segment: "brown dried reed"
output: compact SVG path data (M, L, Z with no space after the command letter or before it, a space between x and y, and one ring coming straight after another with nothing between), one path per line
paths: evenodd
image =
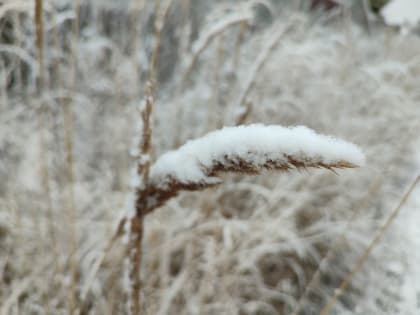
M153 100L150 87L149 87L145 105L142 112L143 128L143 133L140 145L140 156L137 168L137 173L143 180L136 190L135 213L130 219L129 238L129 254L130 267L129 271L130 285L130 312L134 315L141 315L142 308L140 275L142 256L142 242L145 216L163 205L170 199L176 196L183 191L199 191L223 183L219 176L224 173L260 174L263 170L273 170L288 171L293 169L324 168L334 172L334 169L358 167L352 163L344 160L328 163L321 160L312 160L304 155L293 156L284 154L275 159L263 153L255 152L246 152L259 157L257 161L247 159L247 156L223 154L215 157L209 165L200 165L205 177L194 180L183 180L176 177L168 171L157 175L153 173L149 174L150 166L150 160L149 155L151 142L150 141L151 134L150 119ZM209 182L208 178L217 179Z

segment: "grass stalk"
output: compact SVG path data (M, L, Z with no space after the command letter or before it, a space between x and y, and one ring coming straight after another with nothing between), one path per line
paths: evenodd
M267 45L261 52L257 58L251 69L250 73L238 99L234 104L236 106L243 107L239 114L235 119L235 124L240 125L244 123L252 110L252 102L247 102L247 99L251 91L255 86L258 75L276 48L279 44L284 35L293 28L296 22L295 20L292 20L280 31L274 34L269 41Z
M21 59L17 56L16 56L13 61L16 65L16 73L15 71L16 77L17 87L22 90L25 88L25 84L24 80L26 79L22 69L23 64ZM23 49L24 45L24 36L22 36L22 32L17 28L15 29L14 35L16 39L16 45L21 48ZM13 23L16 25L20 25L20 18L18 13L16 13L12 15ZM38 24L36 12L33 13L35 13L35 31L36 29L35 36L38 37L41 33L41 37L43 35L43 31L38 33L37 28L37 24ZM43 21L41 19L40 23L41 21L41 26ZM35 11L37 10L36 5L35 7ZM5 6L4 2L2 6ZM41 13L41 17L42 19L42 15ZM40 60L39 58L38 61Z
M141 179L144 186L148 186L151 152L151 115L154 102L158 77L158 63L162 32L173 0L168 0L162 5L159 0L156 6L156 14L154 26L154 33L155 41L151 57L151 62L149 78L146 90L145 105L141 112L141 116L143 124L142 137L139 146L140 155L137 166L137 174ZM129 310L132 315L139 315L142 313L143 305L141 297L141 275L142 247L144 219L145 214L144 210L144 206L141 201L144 199L142 195L143 190L137 189L136 193L135 214L129 220L129 277L130 281Z
M38 112L38 127L40 131L40 159L39 157L40 164L41 184L43 188L44 194L46 200L47 214L49 225L49 231L54 252L56 252L56 238L54 228L53 212L50 181L50 171L49 173L46 139L47 122L49 117L49 113L47 107L42 103ZM43 0L35 0L35 19L36 41L37 54L38 68L39 70L36 84L38 97L42 98L45 87L44 47L44 30L43 7Z
M235 72L237 69L239 64L240 56L240 50L245 37L245 35L249 27L247 22L245 21L244 21L240 23L240 27L236 41L233 56L233 71Z
M333 243L319 263L318 267L307 284L303 293L299 299L297 305L295 309L291 315L298 315L301 310L311 291L315 289L315 285L319 284L322 273L325 269L328 263L334 256L335 250L339 248L339 246L343 244L345 240L345 233L351 225L356 219L359 215L361 210L366 208L368 204L371 199L380 189L382 187L383 179L382 177L378 177L370 186L365 196L361 199L348 222L342 232L339 236Z
M151 84L149 84L145 102L142 112L143 129L140 144L137 171L139 178L139 184L136 189L135 210L130 219L128 252L129 264L130 294L130 314L137 315L142 314L143 304L141 297L141 280L140 276L142 256L142 243L145 216L163 205L170 199L176 196L183 191L200 191L222 183L221 174L228 172L250 174L258 174L265 170L273 170L288 171L293 169L324 168L333 171L337 168L350 168L357 167L351 160L347 161L340 158L332 158L327 155L325 159L310 151L306 154L303 142L302 154L292 155L284 147L278 155L273 155L253 143L245 150L238 151L230 147L226 147L223 151L216 151L218 141L224 142L224 137L246 131L243 127L231 127L231 129L222 129L202 138L191 141L177 150L169 152L161 157L151 166L150 161L151 134L150 119L151 111L154 101L151 95ZM215 148L210 160L200 161L199 156L194 156L195 150L208 145L208 140ZM191 177L176 172L176 163L181 161L187 164L183 167L200 168L200 172ZM322 141L327 145L330 140L324 136L311 134L309 139ZM268 130L266 126L252 126L254 134L257 130ZM286 129L270 129L282 136ZM353 154L359 155L358 150L355 146ZM263 139L267 133L259 133ZM302 129L295 130L297 135ZM293 137L294 133L287 136Z
M131 53L132 61L134 69L133 73L134 77L134 82L136 83L140 82L140 71L139 73L140 65L140 61L138 57L139 52L141 47L140 46L139 39L141 30L139 25L141 20L142 12L146 3L142 0L132 0L131 5L132 8L130 14L130 24L132 33L131 40L131 45L132 49ZM136 92L136 97L140 96Z
M69 222L70 236L70 244L71 248L70 255L70 279L71 277L69 300L69 314L74 314L77 308L77 296L78 274L77 247L77 215L74 192L74 170L73 147L73 95L75 91L75 82L77 62L77 44L79 33L79 16L80 4L79 0L74 1L74 7L75 15L72 26L71 47L71 59L69 73L69 79L68 84L70 95L63 104L63 119L66 165L67 191L67 210Z
M162 7L159 0L156 9L156 16L154 26L154 33L155 41L151 57L150 75L149 80L149 84L152 84L151 88L151 92L153 96L155 95L156 87L158 80L157 75L158 77L158 71L157 67L158 67L159 54L161 43L162 33L172 2L172 0L166 0Z
M39 72L38 81L39 83L38 90L42 90L44 82L44 48L43 50L44 42L44 34L43 11L43 0L35 0L35 21L36 39L36 43L38 62Z
M70 266L71 282L69 300L69 314L72 314L76 308L76 299L77 277L77 248L76 213L74 195L74 172L73 149L73 113L71 107L71 101L67 100L64 105L64 117L65 147L66 167L67 189L67 212L69 221L70 237L71 250L70 251Z
M220 112L220 103L219 105L221 94L221 81L223 74L223 65L225 61L225 51L224 49L225 39L223 35L218 38L216 57L216 62L214 74L213 89L212 97L213 107L209 114L209 124L210 130L216 128L221 128L223 123L222 120L222 116Z
M244 23L248 23L251 19L251 14L246 14L244 15L234 15L231 17L227 18L221 23L220 23L214 27L207 33L198 39L194 46L194 48L185 72L181 81L181 86L185 86L186 83L191 73L194 69L202 52L211 44L216 37L221 35L228 29L234 26L243 24Z
M420 180L420 175L418 175L411 184L406 192L401 199L399 203L396 207L390 214L386 220L368 246L353 268L344 279L341 283L339 287L334 291L334 295L330 299L323 308L320 313L320 315L326 315L330 314L331 310L338 300L346 290L349 286L354 277L362 268L368 259L374 247L380 243L388 229L399 213Z
M142 200L144 200L144 189L138 188L136 192L135 214L130 218L129 241L129 245L128 253L129 257L130 301L130 311L131 315L139 315L142 313L143 305L141 297L141 273L142 251L142 246L145 210L145 206ZM143 124L142 137L139 146L140 155L138 160L137 169L137 174L142 181L142 186L147 187L149 180L150 161L151 141L151 115L154 102L153 94L153 84L149 82L147 88L144 108L142 109L141 116Z

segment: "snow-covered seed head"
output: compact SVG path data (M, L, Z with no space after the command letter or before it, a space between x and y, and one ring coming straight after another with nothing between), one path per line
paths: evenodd
M356 145L343 140L319 134L308 128L303 126L292 127L288 128L276 125L267 126L259 124L245 126L227 127L210 133L200 138L188 142L176 150L165 153L151 166L149 182L137 200L137 208L147 213L162 205L183 190L195 191L204 189L221 183L222 179L218 175L227 172L257 174L264 170L281 170L285 171L302 168L325 168L331 170L342 168L352 168L364 165L365 161L364 155Z

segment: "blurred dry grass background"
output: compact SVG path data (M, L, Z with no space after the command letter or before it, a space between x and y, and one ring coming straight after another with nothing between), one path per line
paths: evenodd
M320 132L337 135L361 145L367 156L368 167L336 175L319 171L284 174L264 174L255 178L228 175L227 184L201 194L185 193L147 218L143 269L145 314L291 314L325 254L335 244L330 259L322 267L321 276L301 303L301 314L316 314L362 253L385 217L398 201L408 181L419 170L418 139L420 132L420 91L417 84L420 73L420 38L413 33L403 37L377 20L370 21L368 31L365 16L358 6L309 11L309 3L281 1L84 1L43 1L43 46L37 46L35 1L3 1L0 7L0 314L125 314L126 297L122 277L124 269L124 244L114 244L91 284L88 276L111 236L130 189L131 150L139 118L137 108L152 68L152 52L156 46L155 17L163 17L156 68L156 101L153 126L153 156L157 155L223 125L257 122L286 125L304 124ZM420 294L419 286L406 287L418 260L413 232L404 233L405 224L395 224L333 310L338 314L418 314L419 306L407 299ZM407 211L417 210L414 202ZM343 241L335 242L344 233Z

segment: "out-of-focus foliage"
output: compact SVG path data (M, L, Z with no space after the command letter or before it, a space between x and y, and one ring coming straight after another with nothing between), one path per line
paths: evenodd
M420 96L418 87L420 38L410 33L403 37L377 20L367 20L349 10L354 7L339 6L330 10L310 10L310 2L266 1L183 1L173 1L168 11L160 40L157 68L156 101L153 116L153 157L224 125L234 125L242 114L245 123L306 125L322 133L333 134L359 144L366 153L368 166L359 170L336 174L314 171L289 174L264 174L255 178L228 175L225 186L198 195L186 192L151 215L146 221L143 279L147 314L291 314L320 263L335 241L345 234L322 269L321 277L302 304L302 314L317 314L372 238L377 227L398 199L417 166ZM151 55L156 43L154 27L157 1L80 1L78 34L74 35L74 2L62 0L44 4L44 44L45 88L38 92L35 85L39 70L35 44L35 30L32 1L6 1L0 8L0 219L0 310L5 314L68 314L71 303L69 293L73 280L76 284L76 305L81 314L125 314L126 297L122 280L124 245L118 241L107 255L96 277L89 283L89 277L103 248L113 233L115 222L129 192L130 169L134 161L129 155L139 120L138 106L151 70ZM419 206L413 200L403 220L393 227L334 309L338 314L418 314L419 275L414 223L418 218L408 216ZM71 144L75 215L69 209L69 138ZM71 131L66 130L67 108L71 108ZM71 272L73 252L76 258L75 272ZM76 239L76 251L72 250L71 239Z

